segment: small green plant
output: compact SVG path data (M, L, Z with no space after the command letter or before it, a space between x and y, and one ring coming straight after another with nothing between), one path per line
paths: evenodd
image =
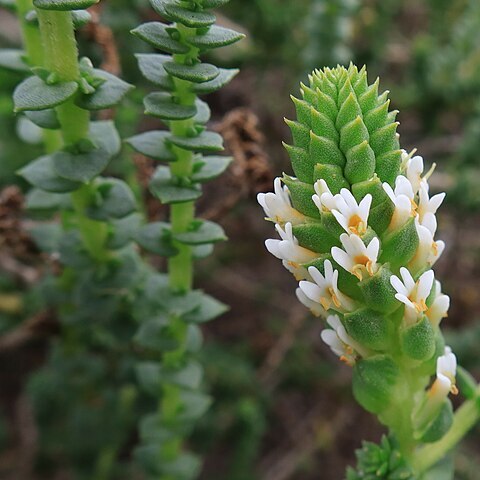
M349 472L348 479L389 478L423 478L456 444L480 418L478 403L480 391L471 378L462 373L462 392L468 400L454 415L449 395L458 393L455 379L457 370L456 357L444 341L439 322L447 315L450 300L434 277L432 267L444 250L444 243L434 238L437 226L435 214L445 197L444 193L430 195L428 181L434 167L425 173L422 157L410 155L400 149L395 111L390 111L387 93L379 94L379 82L369 85L365 68L359 70L352 64L348 69L341 67L313 71L308 84L301 87L302 99L293 98L297 114L297 121L286 120L293 137L293 145L285 145L290 156L295 177L288 175L275 179L275 193L260 194L258 199L281 238L266 240L266 246L299 281L298 298L316 316L326 319L328 326L322 333L322 338L342 361L353 368L353 392L357 401L389 428L392 440L385 440L377 447L367 445L359 457L358 472ZM436 378L430 386L430 378L436 371Z
M41 129L46 154L26 166L19 172L34 188L28 193L27 205L31 213L50 220L33 228L32 234L42 250L59 256L63 272L45 282L44 291L49 306L56 306L62 325L62 339L55 344L47 367L33 377L29 386L44 439L41 453L48 457L62 450L80 477L101 479L128 475L116 458L135 426L137 407L152 409L150 398L159 403L159 411L144 417L139 426L141 445L134 454L138 464L151 478L194 478L201 462L193 455L182 452L182 441L212 402L209 396L199 391L203 374L201 365L193 358L203 342L199 325L225 312L226 306L198 290L193 290L193 260L208 255L216 242L226 238L221 226L194 218L194 201L201 196L201 184L221 174L232 160L228 157L201 154L223 150L221 136L205 129L210 115L208 106L197 95L213 92L229 82L239 71L222 69L199 61L200 53L239 41L244 35L214 25L215 17L210 10L227 2L210 0L202 2L153 1L152 6L174 24L168 25L154 22L141 26L133 33L172 55L138 54L140 69L147 79L164 89L145 98L146 111L163 120L170 130L143 133L127 141L135 149L156 160L172 164L158 168L151 182L151 191L162 203L171 204L171 222L144 224L136 209L137 200L124 180L99 177L120 150L121 141L112 121L92 121L91 113L116 106L133 86L108 73L95 68L87 57L79 59L73 28L89 21L90 15L83 9L97 3L91 0L20 0L16 8L22 27L25 51L3 51L0 57L2 65L28 75L14 92L15 110ZM156 274L137 253L133 240L150 253L169 257L168 274ZM83 434L95 425L102 431L94 442ZM86 408L85 400L94 397L96 408ZM143 398L135 385L137 381L145 394ZM53 218L60 213L61 226Z
M210 50L235 43L244 36L235 31L215 25L216 18L211 9L226 4L228 0L201 0L191 1L151 0L152 7L171 24L152 22L137 27L132 33L163 53L137 55L140 70L160 91L148 94L144 99L145 113L161 120L169 130L145 132L129 139L128 143L138 152L168 165L158 166L150 183L150 191L161 203L170 205L170 222L151 223L140 230L137 239L145 249L168 258L168 275L159 275L148 287L152 309L144 314L136 338L137 345L144 350L146 358L136 367L140 385L159 402L158 412L144 416L140 428L141 445L135 455L151 478L195 478L200 468L200 459L182 449L183 439L189 434L197 419L209 408L211 398L200 391L204 370L194 356L203 343L199 325L222 314L226 309L225 305L198 290L193 290L193 260L210 254L215 243L226 238L223 229L215 223L195 218L195 202L202 194L202 184L220 175L229 165L231 158L212 154L223 150L221 135L206 129L211 110L198 96L216 91L229 82L239 71L224 69L200 61L200 55Z

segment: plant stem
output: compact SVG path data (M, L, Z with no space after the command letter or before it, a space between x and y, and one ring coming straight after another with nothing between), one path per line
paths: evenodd
M78 60L78 54L71 12L49 11L37 9L38 18L45 56L45 67L57 75L61 82L79 81L80 75ZM76 106L73 98L56 108L57 113L62 129L62 133L65 144L73 144L88 136L89 126L89 112Z
M34 66L45 66L45 60L40 31L36 25L26 21L26 14L33 9L32 0L17 0L17 11L22 34L23 42L29 65ZM57 131L43 129L42 131L46 153L51 153L61 148L62 144L61 134Z
M78 81L80 77L80 71L78 59L78 54L71 12L55 11L49 11L37 9L40 30L45 56L45 67L57 75L61 82ZM92 188L90 184L85 184L72 194L72 200L77 216L77 224L81 234L84 245L92 258L101 261L108 257L105 247L104 247L108 232L107 224L90 219L85 213L92 195ZM75 105L73 98L56 108L64 144L74 144L88 136L90 125L90 113Z
M438 462L453 448L457 445L460 441L475 425L480 419L480 384L476 392L476 397L467 401L459 408L455 414L452 426L443 438L437 442L420 448L415 454L412 462L416 472L422 473L427 471Z
M27 22L26 17L27 13L33 9L32 0L17 0L16 4L17 8L18 18L20 25L23 42L28 61L31 66L44 66L44 53L43 51L40 33L38 27L33 23Z
M168 266L170 285L174 290L185 292L192 289L193 283L193 257L191 247L176 242L179 252L176 256L169 259ZM172 233L182 233L187 231L193 221L195 206L193 201L179 204L173 204L171 210ZM177 161L171 164L171 174L180 177L187 177L191 175L193 162L193 153L177 147L171 148L176 155ZM180 105L193 106L196 100L196 95L190 91L190 82L179 79L174 79L175 89L175 98ZM174 136L187 137L194 126L194 119L179 121L172 121L169 127ZM190 52L184 55L174 55L174 62L184 64L198 56L198 49L191 47ZM178 24L177 29L183 38L196 34L196 30Z

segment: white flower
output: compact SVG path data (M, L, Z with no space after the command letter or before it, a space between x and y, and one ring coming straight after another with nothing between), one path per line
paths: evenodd
M406 160L406 176L410 182L412 186L415 195L419 190L422 185L426 185L428 179L434 171L436 164L433 164L429 171L423 176L424 165L423 158L417 155L413 157Z
M297 280L308 277L306 269L300 265L300 264L309 262L318 257L318 254L299 245L298 240L293 236L292 224L289 222L285 224L285 230L282 229L280 225L276 224L276 228L282 240L272 239L265 240L266 249L274 256L282 260L285 267L292 273L293 273Z
M264 210L267 218L282 225L287 222L294 224L305 223L305 216L295 209L292 206L288 188L286 185L282 187L281 180L278 176L274 181L274 193L259 193L257 196L257 200Z
M314 316L318 317L322 317L326 318L328 314L322 305L308 298L305 294L301 289L302 288L297 288L295 292L298 300L306 307L311 311Z
M350 190L344 188L339 192L341 193L334 196L335 204L335 209L332 209L332 213L335 217L340 225L344 228L347 233L351 233L362 236L365 233L368 225L368 219L370 207L372 202L372 198L371 194L367 194L361 201L359 205Z
M314 187L316 194L311 197L313 201L321 213L322 212L329 212L335 208L335 200L334 196L331 192L325 180L321 179L314 183Z
M383 188L395 207L393 215L389 225L389 229L394 230L404 225L408 220L410 218L415 215L417 206L414 200L414 194L412 186L409 180L401 175L397 177L395 184L395 190L387 183L383 183Z
M434 299L431 305L425 313L428 318L430 322L434 327L439 325L440 321L449 315L447 314L450 304L450 298L446 295L441 292L441 286L440 282L436 281L436 294Z
M450 347L446 346L444 351L444 355L438 357L436 369L436 379L429 392L430 397L441 398L445 398L450 393L456 395L458 391L455 378L456 377L457 361L455 354L452 351Z
M425 266L432 267L440 257L444 250L445 244L442 240L434 241L434 231L431 231L432 225L429 228L419 223L418 219L415 219L415 225L419 240L419 244L416 253L408 265L409 269L414 272L425 268Z
M414 323L417 318L427 310L426 300L431 291L434 279L434 274L432 270L423 273L416 283L409 271L404 266L400 270L402 281L395 275L390 276L390 283L397 292L394 297L405 305L405 312L404 317L409 325Z
M378 269L377 263L380 245L379 239L375 237L372 239L367 247L359 236L352 234L353 235L342 234L340 237L344 250L337 247L332 248L331 253L334 260L347 271L353 274L361 281L364 273L366 272L371 276L375 274Z
M353 366L356 360L356 353L354 347L354 342L347 333L338 316L336 315L331 315L327 317L327 322L331 328L329 329L324 329L321 333L321 337L322 339L340 359L348 365Z
M355 307L353 301L348 297L339 291L337 284L338 280L338 270L333 270L332 264L329 260L325 260L324 265L324 276L316 267L310 266L308 272L313 280L313 282L307 281L300 281L299 286L305 295L311 300L321 305L326 311L331 308L340 312L352 311Z
M419 218L419 223L429 229L434 236L437 226L437 224L435 216L436 212L442 203L446 195L445 193L439 193L430 198L429 193L428 185L426 182L422 182L419 191L419 200L417 213Z
M417 193L420 187L422 180L422 176L424 168L423 158L418 155L408 159L406 165L406 176L410 182L412 186L415 194Z

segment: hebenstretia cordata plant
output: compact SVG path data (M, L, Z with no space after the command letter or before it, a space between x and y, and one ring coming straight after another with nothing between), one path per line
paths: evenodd
M435 238L437 223L435 214L445 197L444 193L430 194L428 180L434 168L426 169L423 158L400 148L395 111L390 111L387 92L379 94L379 80L369 86L366 69L348 68L340 67L314 71L309 78L309 85L301 85L301 99L292 98L296 108L297 120L285 120L292 131L293 145L285 145L291 160L294 176L285 174L275 180L273 193L259 194L258 200L268 219L274 223L279 238L265 241L268 251L281 260L299 283L296 293L299 300L326 324L320 337L344 363L353 369L353 394L364 408L375 414L389 432L378 445L368 443L357 453L358 467L347 472L347 479L428 479L454 478L449 452L478 420L479 412L475 402L479 389L469 374L457 366L455 355L444 341L440 325L449 308L449 297L443 293L432 268L444 250L444 242ZM450 397L459 394L457 382L466 401L454 414Z
M223 151L222 136L205 128L211 114L207 104L197 97L221 89L239 72L235 69L222 69L199 60L202 53L237 42L244 35L215 25L216 18L211 9L225 5L229 0L151 0L152 7L171 24L150 22L132 32L163 53L138 54L139 68L146 78L162 90L145 97L145 112L159 118L168 129L143 133L127 140L135 150L163 164L157 168L150 184L151 193L163 203L171 205L169 222L146 223L137 210L137 200L130 186L120 179L100 176L121 149L121 140L112 121L95 121L96 112L116 106L133 87L116 77L93 66L89 58L79 58L74 28L89 22L90 16L86 9L99 0L19 0L13 7L17 12L23 32L24 50L3 51L0 64L23 73L26 78L14 91L15 110L42 129L45 153L18 172L34 187L28 194L27 207L47 222L39 224L32 232L40 247L59 262L58 275L52 275L44 287L48 305L57 308L62 331L53 348L47 367L32 380L33 403L40 425L42 455L63 456L69 468L83 478L137 478L171 480L195 479L202 464L198 457L185 451L183 442L212 401L202 390L203 370L195 356L203 344L200 325L224 313L228 307L199 290L193 290L193 261L211 254L214 243L226 239L221 226L195 217L195 202L202 194L202 184L220 175L232 161L230 157L205 154ZM168 257L167 273L156 273L140 255L138 246L153 254ZM128 469L122 467L121 452L134 437L140 440ZM83 433L94 430L95 439Z

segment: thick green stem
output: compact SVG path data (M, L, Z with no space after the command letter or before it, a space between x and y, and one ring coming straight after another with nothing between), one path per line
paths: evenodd
M78 59L78 54L71 12L55 11L49 11L37 9L38 17L45 56L45 67L57 75L60 81L78 81L80 77L80 71ZM105 245L109 227L104 223L92 220L85 214L92 194L92 188L90 184L86 184L72 194L73 203L77 216L77 224L82 237L83 244L93 258L99 261L105 260L108 256ZM64 143L65 145L74 144L87 137L89 132L90 122L89 112L78 107L72 99L56 108Z
M193 287L193 257L191 247L177 242L176 246L180 253L170 259L168 266L170 285L174 290L186 292ZM186 202L180 204L172 205L171 212L172 233L182 233L187 231L194 217L194 202ZM171 174L180 177L187 177L191 175L193 162L193 153L176 147L172 148L178 160L171 165ZM174 79L175 85L175 96L178 103L182 105L193 106L196 100L196 95L190 92L190 83L179 79ZM170 125L171 132L176 136L187 137L194 126L193 119L179 121L172 121ZM174 55L174 61L184 64L198 56L198 49L192 47L190 52L185 55ZM182 37L186 37L196 34L196 30L178 24L177 28Z
M26 17L27 13L33 9L32 0L17 0L16 4L17 8L18 17L21 29L22 37L25 50L29 64L33 66L40 66L44 65L44 53L43 51L40 33L38 27L33 23L27 22Z
M57 75L60 81L78 81L80 77L80 72L78 60L78 54L71 12L49 11L37 9L38 18L45 55L45 67ZM57 108L57 113L62 129L62 133L65 144L73 144L88 136L89 126L89 112L76 106L73 98Z
M477 389L475 398L467 401L459 408L455 414L452 426L445 436L437 442L423 447L416 452L412 462L415 471L419 473L423 473L427 471L447 455L474 426L480 419L480 385Z
M28 63L32 66L45 66L45 60L40 31L36 25L26 20L27 13L33 9L32 0L17 0L17 10L23 41ZM61 148L62 144L61 134L57 131L51 130L43 130L43 136L46 153L51 153Z

